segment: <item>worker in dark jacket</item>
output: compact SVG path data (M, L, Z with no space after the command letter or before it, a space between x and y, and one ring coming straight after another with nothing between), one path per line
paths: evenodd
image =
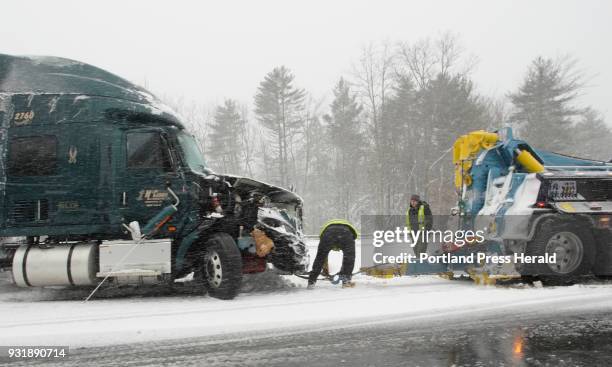
M431 230L433 226L433 216L428 203L422 200L419 195L413 194L410 199L410 205L406 214L406 227L415 233L420 230L421 232ZM421 239L413 248L415 255L418 256L422 253L427 251L427 242L425 237L425 233L423 233Z
M320 233L320 240L313 266L309 275L308 286L309 289L314 288L316 281L322 270L330 251L334 250L343 252L343 258L342 267L339 274L343 287L351 287L354 285L351 281L355 260L355 241L358 235L356 230L349 222L344 220L334 219L324 224Z

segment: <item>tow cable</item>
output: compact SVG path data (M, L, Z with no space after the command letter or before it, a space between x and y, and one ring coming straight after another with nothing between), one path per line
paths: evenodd
M324 276L325 277L319 277L318 276L317 281L322 280L329 280L332 284L336 285L340 283L341 279L340 275L341 274L337 273L336 274ZM360 270L351 274L351 276L354 276L363 273L368 270L376 268L383 265L389 265L387 264L378 264L361 270ZM310 278L306 275L298 274L294 274L296 277L307 280Z

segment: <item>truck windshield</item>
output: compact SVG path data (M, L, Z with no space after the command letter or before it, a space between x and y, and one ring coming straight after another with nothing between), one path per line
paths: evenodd
M180 145L182 149L186 162L188 166L192 171L205 174L213 173L207 166L204 160L203 155L194 137L184 132L179 132L177 137Z

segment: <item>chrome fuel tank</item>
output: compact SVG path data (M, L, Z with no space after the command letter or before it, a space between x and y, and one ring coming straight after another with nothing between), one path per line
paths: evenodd
M13 258L12 269L13 278L16 285L23 287L46 286L65 286L91 285L95 284L97 268L97 244L70 244L55 246L47 248L30 245L22 245L17 249Z

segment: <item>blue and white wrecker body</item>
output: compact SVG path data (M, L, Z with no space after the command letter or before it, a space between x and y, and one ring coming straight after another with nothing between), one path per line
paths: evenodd
M542 257L554 255L555 263L512 262L504 264L482 263L480 267L468 267L468 272L484 274L488 277L537 276L548 278L567 279L586 274L603 275L612 275L612 163L578 158L536 149L523 140L514 138L510 127L497 132L476 131L460 137L454 144L455 184L459 196L458 205L452 212L459 217L459 225L461 229L483 230L486 235L486 243L453 250L461 252L481 251L506 256Z

